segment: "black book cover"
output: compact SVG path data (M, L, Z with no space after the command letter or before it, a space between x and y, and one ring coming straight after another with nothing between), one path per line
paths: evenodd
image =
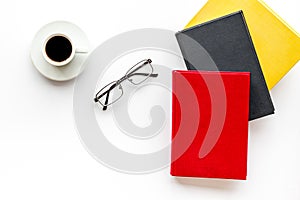
M231 14L184 30L177 33L176 36L178 42L187 66L188 70L225 71L244 71L251 72L249 120L251 120L266 116L274 113L274 108L265 80L248 28L242 11ZM195 48L191 44L191 39L201 45L205 49L212 59L217 67L213 67L210 65L206 65L201 62L201 55L197 55ZM194 67L191 63L195 65Z

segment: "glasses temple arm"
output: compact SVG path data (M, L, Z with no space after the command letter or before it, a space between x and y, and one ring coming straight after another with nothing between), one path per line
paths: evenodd
M99 96L99 92L100 93L102 89L98 91L95 98L94 99L95 103L96 102L102 97L108 93L113 89L119 84L119 82L114 84L110 87L110 88L101 94Z
M106 106L103 106L103 111L107 110L107 106L109 97L110 91L108 91L106 97L104 105Z
M95 98L94 99L95 102L98 102L99 99L105 95L106 95L105 103L104 102L105 107L104 105L103 108L104 112L107 108L107 105L106 104L108 104L109 95L111 90L113 89L123 81L125 80L123 76L120 80L121 81L119 81L114 84L106 91L99 96L97 96L101 91L101 90L97 93Z
M159 75L157 74L150 74L150 75L147 73L130 73L132 74L128 74L127 77L128 78L129 78L135 75L145 76L156 77Z

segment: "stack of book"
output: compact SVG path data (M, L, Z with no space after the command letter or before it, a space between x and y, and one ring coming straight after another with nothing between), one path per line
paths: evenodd
M269 92L280 80L300 59L300 36L292 29L266 5L261 0L209 0L207 4L201 9L182 31L177 33L176 37L188 70L184 71L173 71L173 77L172 152L171 175L178 176L211 178L246 179L247 171L248 121L258 119L273 114L274 108ZM201 61L201 56L196 49L197 45L206 52L213 61L214 65L207 65ZM194 91L190 96L187 91ZM192 129L192 125L197 127Z

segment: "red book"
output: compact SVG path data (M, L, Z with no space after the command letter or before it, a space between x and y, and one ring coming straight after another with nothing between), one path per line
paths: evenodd
M171 156L172 160L171 167L171 175L176 176L192 177L213 178L240 179L245 181L247 174L247 157L248 135L249 100L250 84L250 72L217 72L195 71L173 71L172 125L172 147Z

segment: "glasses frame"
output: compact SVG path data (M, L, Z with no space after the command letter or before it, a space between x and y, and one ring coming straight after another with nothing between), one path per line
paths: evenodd
M144 82L150 77L156 78L158 75L153 73L154 70L152 64L151 66L152 60L150 59L144 59L133 66L128 70L124 76L119 79L115 81L113 81L102 88L96 93L94 100L95 102L100 104L103 108L103 111L107 110L107 107L118 101L123 95L124 92L121 83L125 81L126 80L128 80L131 84L136 85L142 84ZM119 98L110 103L108 103L109 98L111 91L117 87L118 85L119 87L119 88L122 92L122 93ZM151 73L134 73L137 71L148 64L149 64L151 68ZM147 77L143 80L137 83L133 82L133 80L129 78L133 77L131 76L145 76ZM101 98L106 95L105 103L104 104L100 101L98 100ZM106 91L105 89L110 85L111 85Z

